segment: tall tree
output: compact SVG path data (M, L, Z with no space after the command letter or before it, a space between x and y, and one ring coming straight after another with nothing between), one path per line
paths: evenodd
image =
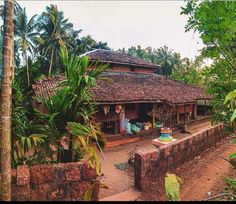
M172 79L183 82L189 84L199 85L203 85L203 80L202 71L200 68L202 64L202 59L201 57L197 57L194 61L187 58L185 58L181 59L180 63L178 62L174 68L172 73L170 76Z
M34 47L33 41L38 34L35 30L36 25L35 22L35 17L38 15L35 15L28 21L26 13L25 8L23 10L16 15L15 22L15 30L16 42L15 42L19 47L22 53L24 61L25 61L26 70L27 80L28 86L30 86L30 76L28 62L28 58L27 51L29 51L32 55Z
M166 76L171 74L172 72L172 70L175 64L174 63L175 60L173 56L172 50L169 50L167 46L163 46L165 47L158 48L155 52L156 56L156 60L157 64L159 64L161 67L163 72L161 73Z
M217 122L224 122L227 126L231 126L230 119L233 110L226 104L223 103L227 93L236 89L235 76L236 78L236 58L235 60L236 52L236 34L236 20L235 16L236 10L236 3L233 1L206 1L198 2L193 0L189 0L183 8L181 14L188 15L188 20L185 29L187 31L191 30L198 31L202 40L205 45L202 52L205 57L211 58L213 62L209 68L204 71L204 74L207 79L205 82L209 93L213 95L212 103L213 119Z
M11 113L12 87L12 83L14 64L13 60L14 52L13 43L14 45L14 25L13 20L14 4L14 0L4 0L4 26L3 39L2 62L3 67L2 74L2 85L1 83L2 89L1 97L2 125L1 151L1 174L2 200L7 201L11 201Z
M0 32L0 77L2 73L2 50L3 42L3 38L1 34Z
M58 10L57 6L50 4L52 5L46 7L46 11L42 13L39 17L38 22L38 30L40 33L40 37L36 40L39 44L39 51L45 56L50 56L50 64L48 72L48 75L51 76L52 70L52 66L54 63L57 67L58 70L59 68L59 48L62 47L67 47L68 43L69 33L72 31L73 25L72 23L68 23L68 19L64 19L64 14L63 12Z
M74 31L71 36L70 39L70 48L72 49L68 50L72 53L76 55L82 54L86 52L90 51L94 49L110 49L108 46L106 42L99 41L98 43L96 40L95 40L89 35L79 38L78 34L82 31L80 30L78 31Z

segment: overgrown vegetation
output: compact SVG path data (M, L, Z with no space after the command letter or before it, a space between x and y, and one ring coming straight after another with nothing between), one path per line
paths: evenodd
M236 83L235 79L236 75L236 62L235 58L236 54L235 44L236 34L236 20L235 16L236 8L236 3L232 1L210 1L198 2L193 0L189 0L184 8L182 8L182 14L190 16L189 17L186 27L186 31L193 30L198 31L205 45L204 49L202 51L203 56L213 59L213 63L209 68L205 69L203 73L207 80L205 84L208 89L208 92L214 96L212 102L214 120L217 122L223 122L229 130L235 130L236 106L236 99L235 101L236 93ZM235 179L230 178L226 178L226 182L229 187L228 190L233 193L231 197L235 199ZM227 160L235 167L236 154L232 152ZM223 194L218 196L225 196Z

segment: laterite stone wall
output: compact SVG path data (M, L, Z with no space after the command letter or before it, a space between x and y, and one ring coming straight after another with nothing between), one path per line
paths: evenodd
M214 145L218 142L225 137L223 124L220 124L213 127L209 128L197 133L185 138L176 141L167 145L165 145L150 151L140 151L135 153L134 165L135 169L134 168L135 186L140 190L141 190L147 187L148 180L151 180L158 177L162 176L166 173L176 168L180 165L190 160L199 155L210 147Z
M75 201L79 201L83 200L83 196L88 189L96 178L96 174L95 169L90 168L87 163L75 162L73 163L47 164L42 164L29 167L28 165L22 165L12 170L12 200L17 201ZM92 195L92 200L98 200L98 193L99 189L97 185Z

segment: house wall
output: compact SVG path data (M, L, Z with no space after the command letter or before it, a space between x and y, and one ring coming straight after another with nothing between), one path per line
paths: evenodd
M191 135L191 136L178 140L167 145L162 146L153 150L145 151L146 150L139 151L135 153L134 166L134 170L135 186L140 190L144 189L148 187L148 181L163 176L168 172L176 168L180 165L190 160L199 155L215 144L220 141L226 136L224 132L224 125L220 124L213 127L208 128L200 132Z
M130 71L138 73L154 73L154 70L156 69L149 68L151 69L147 68L142 68L133 66L123 65L114 64L113 63L112 68L111 70L113 71L126 72L130 72Z
M177 108L179 108L179 113L185 113L185 109L184 105L179 105L181 106L173 106L172 111L173 113L177 113ZM194 104L189 104L191 105L186 105L186 113L193 112L194 108Z
M96 121L114 121L119 120L119 114L118 114L113 110L112 109L114 108L111 108L111 110L106 116L102 108L102 104L101 106L100 104L98 113L94 116ZM125 109L125 117L129 119L133 119L138 118L138 114L139 108L138 104L134 104L134 109L130 110L129 109Z
M148 69L140 68L136 67L135 70L135 72L140 73L154 73L154 70L156 69Z

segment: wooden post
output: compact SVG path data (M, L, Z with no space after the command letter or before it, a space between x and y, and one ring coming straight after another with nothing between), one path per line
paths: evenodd
M184 104L184 132L188 131L187 130L186 117L186 104Z
M204 100L204 116L208 115L207 114L206 107L206 100Z
M152 113L152 118L153 128L155 128L155 119L156 111L155 113L156 108L156 104L153 104Z
M114 129L115 134L118 134L119 132L119 123L116 119L114 122L115 122L115 131Z
M197 119L197 101L196 104L193 105L193 118L196 119Z
M177 123L178 125L180 121L179 120L179 106L177 104L176 108L177 106Z
M165 123L164 114L164 104L162 104L162 122L164 127L165 127Z
M171 105L170 116L170 129L172 125L172 107Z
M121 134L124 134L125 132L125 108L123 104L122 107L122 108L119 114L119 129Z

